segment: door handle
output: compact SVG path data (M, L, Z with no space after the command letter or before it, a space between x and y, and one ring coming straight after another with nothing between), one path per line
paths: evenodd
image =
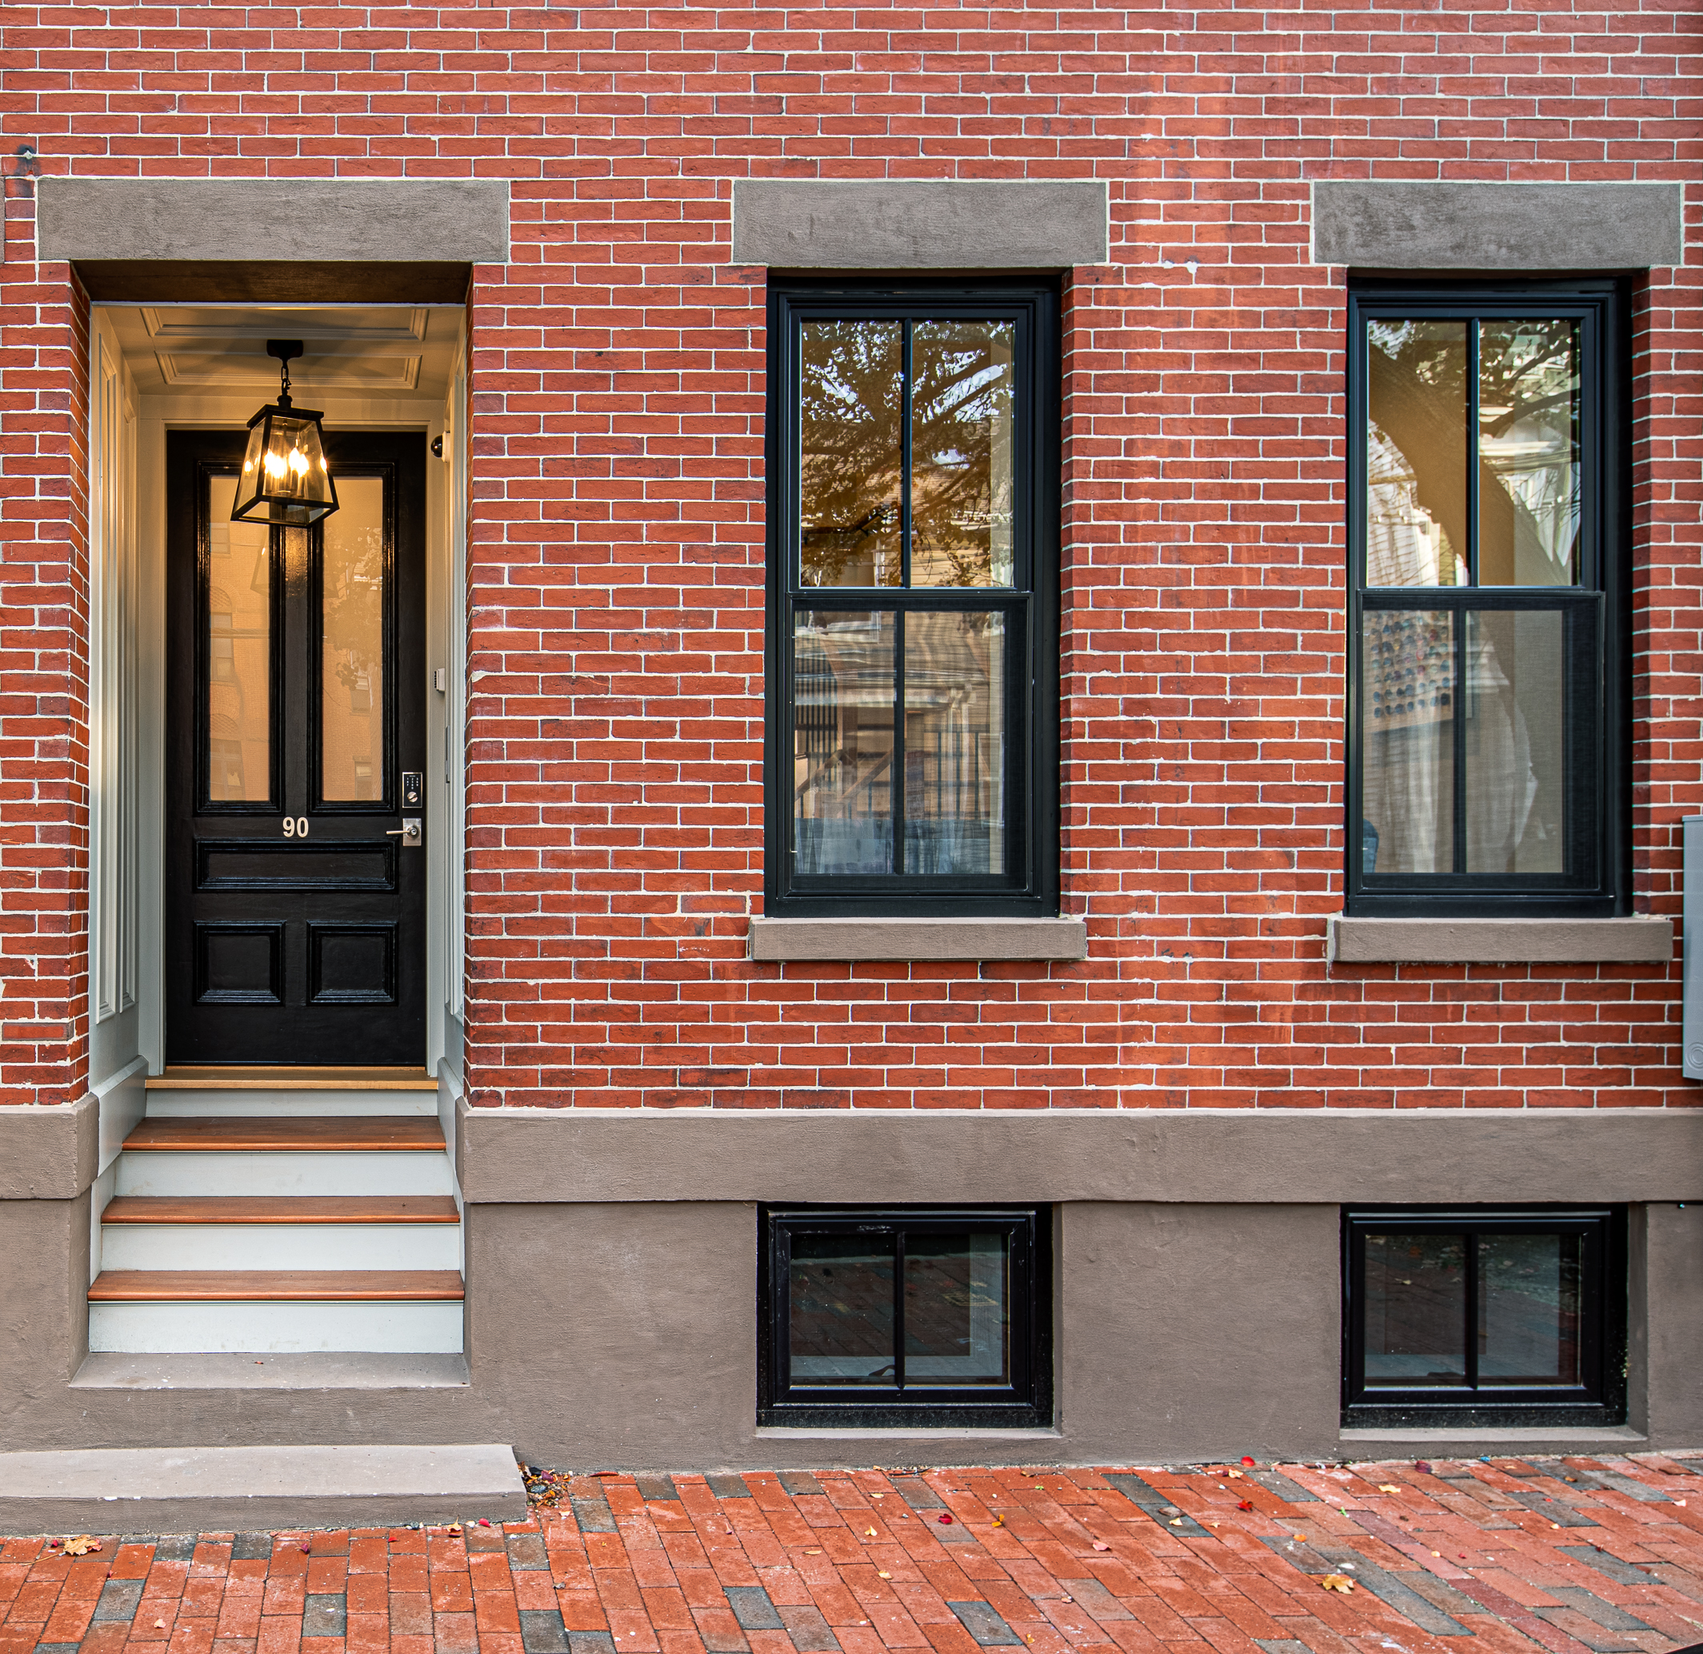
M386 830L386 836L397 836L403 839L403 847L419 847L422 841L422 820L416 817L405 817L401 828Z

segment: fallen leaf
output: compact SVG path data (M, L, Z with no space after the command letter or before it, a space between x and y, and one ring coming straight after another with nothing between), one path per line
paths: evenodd
M154 1621L154 1629L164 1629L166 1622L162 1619Z
M1174 1526L1181 1525L1187 1518L1180 1516L1179 1517L1172 1519L1168 1525L1172 1525Z
M889 1579L892 1577L890 1572L878 1572L878 1578L883 1579Z
M1552 1529L1558 1530L1560 1527L1560 1523L1552 1523L1551 1525Z
M1251 1468L1255 1466L1256 1460L1250 1455L1243 1455L1241 1459L1241 1464L1245 1467Z
M950 1525L953 1521L952 1515L945 1513L941 1513L937 1519L938 1523L945 1525Z
M1335 1591L1346 1594L1353 1590L1355 1582L1344 1574L1330 1574L1322 1577L1320 1581L1321 1587L1326 1590Z
M1414 1469L1418 1472L1424 1474L1433 1474L1433 1468L1430 1462L1421 1460L1415 1462Z
M1243 1471L1229 1467L1224 1473L1230 1478L1235 1479L1245 1479L1245 1475Z
M1440 1557L1440 1552L1434 1550L1430 1553L1435 1557Z
M65 1555L80 1556L95 1552L99 1552L102 1548L101 1542L87 1535L79 1535L62 1541Z
M491 1524L488 1519L481 1518L479 1521L479 1526L490 1528Z
M301 1554L310 1554L311 1550L310 1544L303 1544L299 1547ZM455 1532L460 1531L453 1529L449 1531Z
M1686 1506L1686 1501L1682 1499L1677 1499L1672 1502L1678 1507L1683 1508Z
M1245 1511L1250 1511L1255 1508L1251 1500L1243 1499L1238 1503L1238 1509Z
M1380 1484L1378 1491L1390 1494L1400 1494L1401 1488L1395 1484Z
M822 1554L821 1549L812 1549L805 1552L806 1555L817 1555Z
M992 1527L1003 1527L1003 1519L997 1515L992 1518ZM1683 1501L1676 1501L1676 1503L1683 1504Z
M460 1536L462 1532L462 1528L460 1524L451 1524L445 1530L446 1534L453 1536ZM305 1551L308 1547L304 1546Z
M1092 1548L1096 1551L1105 1552L1109 1551L1111 1547L1106 1543L1096 1541L1092 1543Z

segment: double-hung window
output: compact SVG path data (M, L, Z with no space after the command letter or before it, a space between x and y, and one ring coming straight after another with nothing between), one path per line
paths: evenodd
M1359 286L1350 295L1351 517L1349 907L1363 913L1614 914L1627 895L1620 582L1620 306L1611 282L1409 288Z
M1056 910L1056 709L1057 362L1055 294L1045 288L869 285L772 289L770 313L770 516L766 904L770 915L1049 914Z

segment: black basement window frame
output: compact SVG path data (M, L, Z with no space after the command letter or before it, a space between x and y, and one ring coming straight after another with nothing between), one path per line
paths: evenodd
M1382 1208L1345 1211L1343 1221L1343 1424L1348 1427L1598 1427L1624 1423L1627 1304L1626 1214L1624 1208ZM1513 1356L1546 1348L1553 1319L1555 1356L1544 1372L1506 1370ZM1405 1305L1390 1295L1403 1286L1412 1289ZM1453 1343L1448 1350L1402 1347ZM1400 1264L1413 1272L1398 1278L1390 1266Z
M1630 911L1630 831L1628 317L1625 289L1611 280L1423 284L1363 281L1350 285L1348 318L1349 536L1347 911L1365 915L1607 916Z
M766 458L768 493L765 773L765 911L771 916L1055 916L1058 902L1058 551L1060 496L1058 295L1051 286L834 280L770 287Z
M1050 1209L1045 1207L905 1208L779 1206L759 1209L758 1424L773 1426L826 1427L851 1426L1024 1428L1052 1423ZM1003 1327L987 1263L1000 1260L1005 1284ZM934 1349L916 1333L934 1287ZM940 1370L953 1358L975 1367L979 1356L984 1381ZM969 1353L942 1358L941 1344L970 1344ZM974 1316L984 1318L979 1351ZM868 1369L856 1382L845 1369ZM885 1280L878 1260L889 1259ZM974 1236L974 1248L956 1245Z

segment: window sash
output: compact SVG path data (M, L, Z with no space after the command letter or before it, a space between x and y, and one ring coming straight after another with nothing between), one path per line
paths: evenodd
M1043 515L1054 495L1045 468L1057 452L1042 423L1056 411L1045 379L1056 341L1051 298L1039 290L921 288L890 297L866 292L801 290L778 295L771 310L776 344L771 369L771 591L767 896L770 912L882 913L908 901L923 901L922 913L1050 913L1056 874L1045 867L1058 801L1037 794L1057 742L1044 731L1054 696L1046 635L1057 605L1035 578L1054 536ZM903 579L909 582L912 562L911 341L915 324L959 320L1009 324L1012 330L1010 585L976 586L804 585L802 572L801 387L803 327L826 320L905 322L902 491ZM856 871L823 871L801 855L798 764L802 675L797 649L800 622L811 613L891 614L897 640L890 734L875 741L892 747L879 790L887 800L866 833L859 813L840 830L860 853L846 852ZM986 717L969 716L967 731L945 734L923 721L930 743L922 754L907 750L907 723L920 721L904 698L905 636L921 622L969 612L996 616L1005 637L997 668L1003 681L979 699L970 684L971 706L989 700ZM939 779L963 767L956 750L942 758L941 741L970 750L979 790L966 795ZM909 820L908 794L931 799L926 820ZM986 757L1003 765L989 801ZM970 820L950 802L969 797ZM870 866L889 857L886 872Z
M1487 1212L1381 1212L1349 1214L1345 1222L1344 1403L1349 1408L1429 1407L1459 1410L1502 1406L1604 1406L1607 1371L1608 1293L1615 1288L1608 1271L1613 1212L1601 1210L1541 1213ZM1481 1381L1476 1331L1479 1323L1480 1243L1482 1237L1518 1235L1577 1235L1583 1238L1579 1301L1579 1384L1521 1385ZM1371 1385L1366 1380L1367 1238L1379 1234L1461 1235L1468 1238L1465 1290L1461 1312L1465 1374L1461 1385Z
M1349 311L1349 537L1347 888L1350 911L1393 914L1453 911L1606 914L1617 910L1617 886L1625 879L1618 634L1622 604L1614 545L1618 491L1615 305L1613 284L1536 284L1447 291L1367 284L1351 291ZM1469 364L1464 429L1471 437L1467 463L1469 546L1460 549L1471 584L1442 586L1368 586L1369 326L1375 321L1463 321L1476 344L1478 323L1556 319L1578 323L1580 517L1577 583L1570 586L1478 585L1478 392L1476 351ZM1373 697L1380 686L1368 676L1365 648L1370 620L1381 613L1447 612L1455 617L1456 689L1467 680L1463 613L1563 613L1568 694L1561 761L1559 817L1566 829L1565 865L1540 872L1474 872L1466 865L1469 823L1460 820L1470 798L1461 776L1467 760L1467 727L1457 720L1447 738L1453 749L1437 762L1453 773L1455 831L1448 866L1416 870L1370 868L1366 805L1375 731Z
M1039 1209L894 1210L842 1209L763 1211L762 1326L759 1411L776 1420L807 1413L844 1419L852 1413L893 1417L936 1410L996 1424L1032 1424L1045 1412L1041 1309L1042 1213ZM794 1237L838 1234L893 1242L893 1335L896 1370L892 1384L816 1382L793 1376L791 1361L791 1262ZM905 1238L971 1234L1001 1234L1006 1244L1006 1335L1007 1383L965 1386L914 1376L905 1372Z

